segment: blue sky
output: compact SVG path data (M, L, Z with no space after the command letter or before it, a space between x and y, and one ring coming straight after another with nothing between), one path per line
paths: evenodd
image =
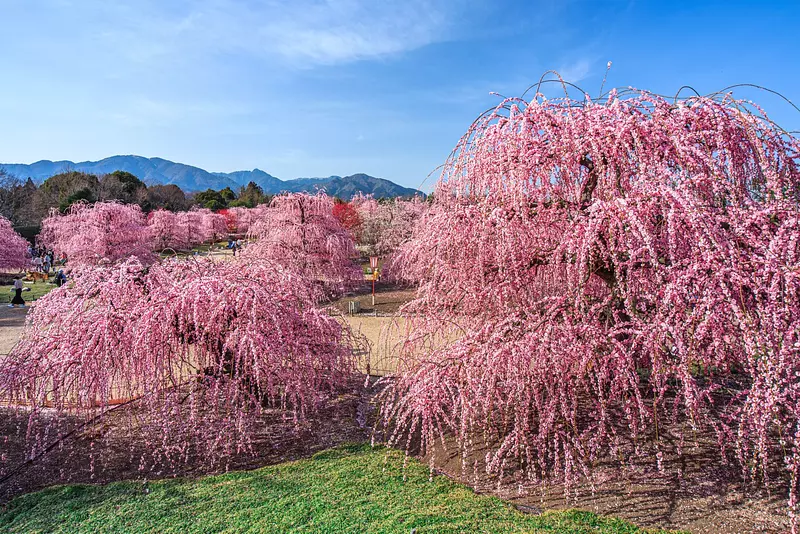
M474 118L498 100L490 92L517 96L550 68L597 95L608 60L613 62L606 87L631 86L671 95L685 83L705 94L736 83L756 83L779 91L800 106L799 1L710 2L674 0L669 2L541 1L404 0L395 2L342 0L0 0L0 162L27 163L42 159L94 160L117 154L156 156L219 171L259 168L283 179L364 172L416 188L441 163ZM771 117L788 130L800 130L800 112L766 94L745 90L735 93L764 104Z

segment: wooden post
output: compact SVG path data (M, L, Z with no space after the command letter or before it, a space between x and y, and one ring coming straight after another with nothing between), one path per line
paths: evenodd
M370 267L372 271L373 278L372 300L373 311L375 307L375 287L377 276L377 271L379 259L377 256L370 256Z

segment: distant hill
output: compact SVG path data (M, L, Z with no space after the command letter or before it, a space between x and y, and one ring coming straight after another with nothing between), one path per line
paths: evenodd
M377 178L364 174L356 174L344 177L334 175L326 178L300 178L292 180L281 180L259 169L227 173L209 172L200 168L159 158L148 158L132 155L111 157L94 162L49 161L45 160L30 164L0 164L7 173L23 179L30 177L37 184L56 174L71 170L101 175L120 170L132 173L149 185L160 184L175 184L185 191L190 192L229 187L235 189L252 181L258 184L266 193L292 192L325 190L329 195L347 199L358 193L369 194L380 197L410 196L421 193L414 189L403 187L388 180Z

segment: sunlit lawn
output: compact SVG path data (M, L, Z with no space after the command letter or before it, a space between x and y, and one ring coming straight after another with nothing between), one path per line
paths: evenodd
M644 531L622 520L600 517L588 512L549 512L539 516L523 514L499 499L476 494L468 488L441 476L429 480L428 468L416 461L410 461L403 478L403 452L357 445L341 447L320 453L309 459L255 470L194 479L177 479L147 483L123 482L100 486L79 485L56 487L20 497L0 509L0 532L52 532L87 533L91 532L162 533L208 532L321 533L408 533L415 529L417 533L631 533Z
M35 283L25 283L24 287L32 289L29 291L23 291L22 296L25 301L29 302L40 298L56 287L55 284L50 283L46 283L42 281L38 281ZM0 304L6 304L10 303L14 295L13 289L13 285L0 285Z

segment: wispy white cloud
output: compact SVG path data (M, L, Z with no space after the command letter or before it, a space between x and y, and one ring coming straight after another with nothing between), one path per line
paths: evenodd
M566 82L577 83L585 79L590 73L591 69L589 60L585 59L581 59L561 66L557 71Z
M104 42L116 47L131 60L147 62L160 57L191 51L199 54L221 52L247 53L266 58L276 59L302 68L322 64L337 64L376 58L408 51L453 38L455 29L453 23L466 0L405 0L401 2L385 2L374 0L302 0L288 1L266 0L198 0L191 2L168 3L155 0L125 0L117 2L89 0L70 9L97 10L103 13L104 29L98 36Z

